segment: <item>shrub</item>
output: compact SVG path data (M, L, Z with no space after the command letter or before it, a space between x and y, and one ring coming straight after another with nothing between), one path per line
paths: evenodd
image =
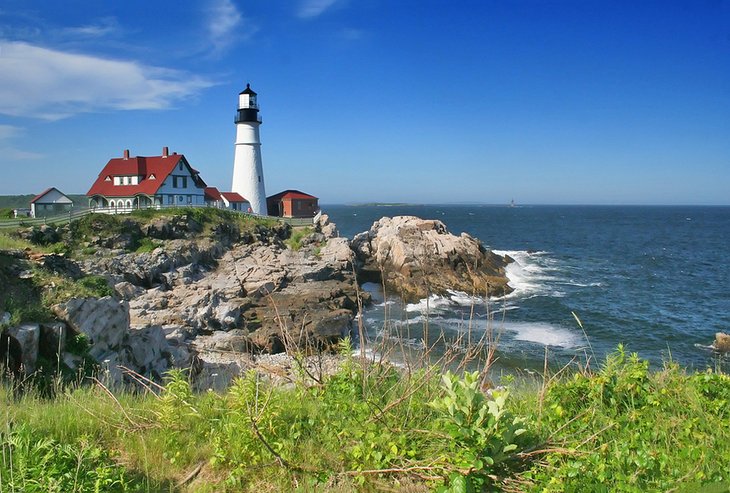
M706 485L730 481L730 427L725 406L717 404L730 397L730 379L710 372L689 376L676 365L669 365L660 372L649 372L647 362L640 360L636 354L627 354L620 345L618 350L607 357L605 365L596 374L578 373L569 378L555 381L547 388L543 405L543 414L535 417L550 441L562 450L545 456L547 467L535 467L524 476L534 480L534 491L618 491L629 492L666 491L683 483Z
M160 246L160 243L155 241L148 237L143 237L137 242L136 253L145 253L150 252L154 250Z
M107 296L114 296L114 289L110 287L105 277L96 275L89 275L82 278L77 281L80 286L87 291L81 294L99 298Z
M496 471L502 473L506 470L505 463L518 449L518 438L526 431L521 418L511 416L505 406L509 394L508 390L494 390L489 397L480 389L481 375L477 372L466 372L461 378L448 371L442 378L443 396L430 403L437 411L436 430L445 433L451 437L447 449L449 463L455 471L450 474L448 487L444 486L437 490L443 492L456 492L479 491L489 484Z

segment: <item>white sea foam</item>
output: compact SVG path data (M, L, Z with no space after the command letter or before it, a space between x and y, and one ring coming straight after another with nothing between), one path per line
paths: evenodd
M468 307L476 305L480 305L484 303L484 298L477 296L473 296L461 291L448 290L450 300L456 304L462 306L466 306Z
M562 297L566 293L550 285L560 280L558 276L559 268L555 259L550 258L548 252L542 251L533 252L517 251L491 250L496 254L510 257L515 261L507 265L505 272L508 279L508 284L513 288L513 292L505 296L506 299L528 297L537 295L544 296Z
M452 303L450 299L442 296L432 295L428 298L425 298L416 303L411 303L406 306L406 312L416 312L427 313L442 312L449 308Z
M581 341L581 335L562 327L543 322L505 322L504 327L508 331L513 332L516 340L539 343L548 346L556 346L566 348L575 348Z

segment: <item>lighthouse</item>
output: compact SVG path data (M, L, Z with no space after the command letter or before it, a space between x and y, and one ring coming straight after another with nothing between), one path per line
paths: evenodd
M238 110L235 118L236 132L233 178L231 190L238 193L250 202L253 213L266 215L266 199L261 152L261 145L259 131L259 127L262 122L257 101L257 95L247 83L246 89L239 94Z

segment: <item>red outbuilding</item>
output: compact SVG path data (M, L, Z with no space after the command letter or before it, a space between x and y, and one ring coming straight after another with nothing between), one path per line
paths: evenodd
M286 190L277 194L267 197L267 204L268 214L271 216L285 217L306 218L314 217L319 210L318 202L318 198L312 195L296 190Z

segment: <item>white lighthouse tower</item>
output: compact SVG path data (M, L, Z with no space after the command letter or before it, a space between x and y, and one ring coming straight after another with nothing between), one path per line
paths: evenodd
M236 132L233 178L231 190L240 194L250 203L254 214L267 214L264 178L261 155L259 129L260 124L262 123L257 102L257 95L247 83L246 89L239 94L239 101L238 110L235 118Z

